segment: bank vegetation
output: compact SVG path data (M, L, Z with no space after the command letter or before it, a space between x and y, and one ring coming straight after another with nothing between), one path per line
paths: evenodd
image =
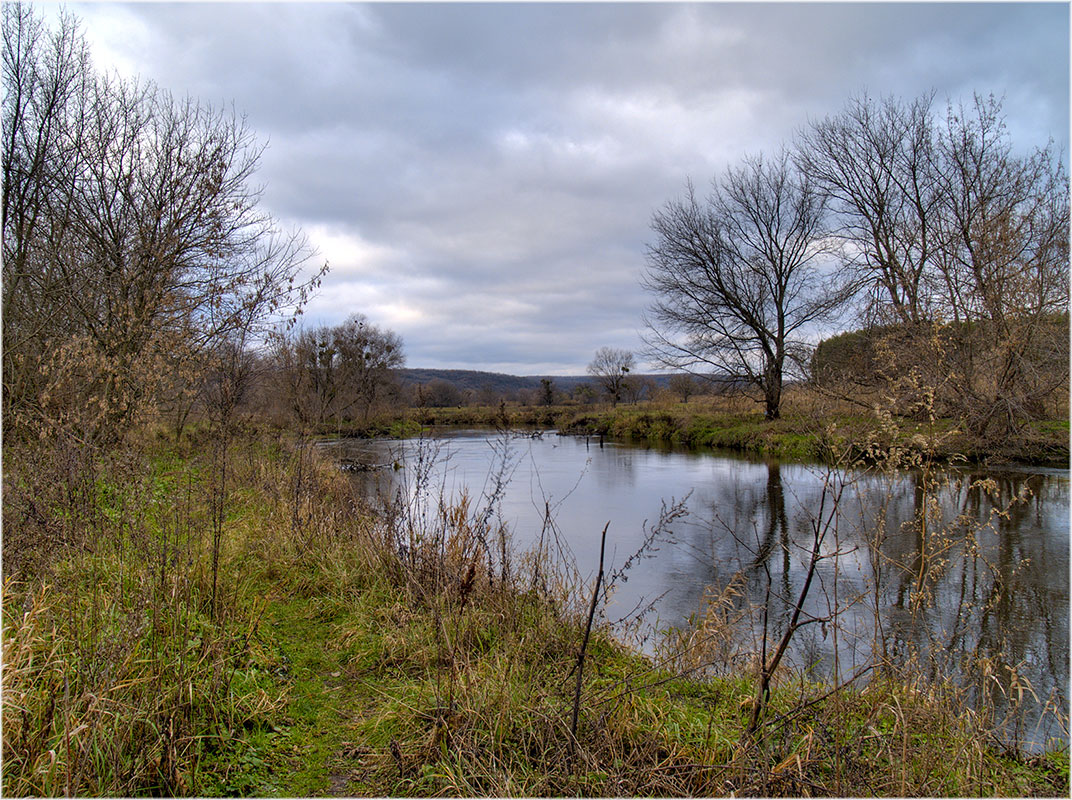
M424 482L421 463L406 468L415 492L375 506L316 448L315 437L378 426L403 434L434 422L427 402L404 413L394 371L404 362L400 339L359 314L339 326L303 327L299 312L324 275L302 233L285 229L261 208L254 174L263 148L238 114L95 71L77 21L63 13L51 30L28 4L3 8L3 794L44 795L741 795L1068 795L1067 744L1029 745L1024 698L1032 689L1017 676L976 664L974 685L919 676L918 663L876 658L865 673L822 682L780 660L800 626L838 620L801 617L806 597L790 598L792 612L781 628L738 602L731 584L708 596L689 626L670 633L654 657L639 655L599 618L617 575L579 575L549 514L544 548L520 553L488 500L442 496ZM924 467L944 431L927 429L917 448L883 447L878 439L821 434L825 460L891 471ZM836 524L838 472L830 472L831 507L814 518L807 558L814 572ZM516 410L501 398L484 412L505 430L517 424ZM726 642L759 624L760 637L727 659ZM637 409L635 424L653 430L678 418ZM887 437L895 416L922 413L899 408L872 417ZM683 511L672 503L649 531L652 540Z

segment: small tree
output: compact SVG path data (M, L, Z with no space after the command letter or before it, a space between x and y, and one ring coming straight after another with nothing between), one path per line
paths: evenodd
M302 423L314 426L331 417L342 419L358 408L366 421L374 404L394 384L394 370L402 366L404 361L401 339L392 331L370 324L365 316L360 314L352 316L341 325L300 331L279 343L276 355L282 381L293 411Z
M634 405L645 399L651 399L654 395L657 387L655 383L651 378L637 375L629 375L623 383L622 392L624 399L629 403Z
M485 406L497 406L501 398L500 393L489 383L483 383L477 391L473 399L476 405Z
M540 396L542 404L546 406L550 406L554 404L555 392L553 379L548 378L541 378L541 389Z
M419 403L421 407L443 408L461 406L465 399L459 387L453 383L441 378L435 378L418 387L418 393Z
M682 373L678 372L671 375L668 380L668 386L671 392L679 396L683 404L687 404L689 398L695 394L697 388L696 383L693 377L687 373Z
M394 370L404 365L404 357L401 338L395 332L372 325L364 315L358 314L352 316L341 325L333 329L333 336L343 374L342 377L348 397L338 412L345 413L355 407L361 409L362 419L367 420L372 407L394 380Z
M587 372L594 377L606 393L611 397L612 405L616 406L621 399L626 378L634 366L634 358L631 352L625 350L603 347L596 351L594 359L587 367Z
M595 391L591 385L587 383L580 383L572 391L572 396L574 401L583 405L588 405L592 403L596 395Z

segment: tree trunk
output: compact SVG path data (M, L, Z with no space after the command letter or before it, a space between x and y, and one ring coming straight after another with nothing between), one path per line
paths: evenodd
M783 379L781 368L781 358L779 357L776 362L768 366L764 382L765 418L769 420L779 419Z

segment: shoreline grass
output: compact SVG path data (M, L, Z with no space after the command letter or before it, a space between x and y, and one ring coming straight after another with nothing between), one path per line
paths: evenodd
M644 403L616 406L480 406L445 408L407 409L366 423L326 425L320 433L339 436L404 438L417 436L423 429L460 427L553 428L566 435L607 437L627 441L701 449L718 449L782 460L824 462L832 459L832 452L860 455L878 450L887 452L892 448L924 451L932 460L973 464L1016 464L1067 468L1069 464L1069 420L1052 420L1027 426L1016 436L999 441L983 441L969 435L949 420L919 420L887 417L882 414L809 409L799 402L779 420L766 420L761 412L745 410L738 402L721 408L718 404L694 402L690 404ZM884 435L876 438L875 431L881 427Z
M583 629L582 586L536 578L519 560L511 569L489 566L475 509L442 508L423 529L365 508L344 475L311 451L261 434L236 437L227 455L227 482L219 486L207 436L177 445L158 438L63 485L56 465L38 457L31 481L5 480L4 532L21 529L18 571L4 574L4 793L12 796L74 794L258 796L388 795L392 796L693 795L1068 795L1068 746L1038 756L1006 752L985 737L986 722L961 712L941 689L881 679L838 692L785 671L775 683L768 713L757 734L747 732L756 679L749 671L704 677L674 663L656 664L597 628L589 645L577 738L569 733L573 675ZM211 526L213 497L227 510L213 606Z

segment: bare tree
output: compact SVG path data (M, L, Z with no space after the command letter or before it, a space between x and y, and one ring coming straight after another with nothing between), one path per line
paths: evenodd
M683 404L687 404L690 397L696 394L697 388L696 382L693 376L687 373L678 372L671 375L668 380L668 387L671 392L679 396Z
M417 389L418 406L423 407L442 408L460 406L464 403L465 398L458 386L447 380L440 378L434 378L426 383L419 385Z
M866 318L873 321L893 321L915 325L929 319L931 291L928 282L938 280L933 259L940 244L939 207L941 200L931 109L934 95L930 92L907 104L892 96L879 102L865 95L851 98L840 114L815 122L798 136L795 163L826 199L836 221L836 231L845 244L846 264L856 273L867 293Z
M851 287L824 278L819 268L826 235L823 198L811 181L795 171L785 151L770 160L759 156L747 159L741 167L728 170L707 201L699 202L690 183L685 201L672 201L654 215L652 226L658 240L648 249L648 268L642 284L655 295L648 319L648 343L652 357L670 369L711 372L759 390L767 419L779 418L785 374L807 363L809 327L831 317L852 294Z
M354 314L339 326L323 326L310 330L301 330L288 337L281 337L276 346L276 359L285 394L298 421L304 425L315 427L329 418L345 419L357 408L366 421L375 403L394 382L394 370L405 364L401 339L393 332L371 324L364 315Z
M280 382L280 394L285 397L289 412L298 423L302 430L318 426L328 417L339 387L337 376L335 353L325 328L314 331L301 329L289 334L276 337L274 358L277 376Z
M645 399L652 399L656 393L657 385L650 377L634 375L629 375L623 383L622 392L626 401L634 405Z
M1026 156L1015 155L999 99L975 96L970 103L948 108L944 121L934 118L932 92L909 103L890 97L879 103L865 97L851 99L842 114L813 124L799 137L796 163L820 188L834 210L847 263L867 290L866 319L872 328L861 341L876 356L871 373L859 376L889 395L902 385L918 400L922 391L933 398L939 411L960 417L976 434L1004 434L1041 415L1068 382L1068 178L1051 148L1036 149Z
M958 399L971 427L980 435L993 427L998 435L1015 429L1025 420L1044 415L1043 399L1068 381L1069 224L1068 176L1050 149L1037 149L1025 158L1014 155L998 100L976 96L971 105L950 109L939 140L942 169L944 244L939 264L948 290L943 306L959 326L952 367L958 374Z
M634 366L634 358L632 353L625 350L607 347L602 347L596 351L593 361L587 367L588 374L592 375L607 394L611 397L612 405L616 406L621 399L627 377Z
M65 284L51 255L62 238L67 217L63 196L78 162L79 112L88 91L88 48L72 16L62 13L57 31L47 31L31 5L10 3L3 6L3 190L2 195L4 428L9 431L17 420L13 410L24 413L32 400L40 395L45 379L45 348L40 347L47 332L62 325L60 311L65 293L82 289Z
M78 416L80 436L91 439L117 436L161 394L165 375L206 361L198 356L230 338L261 334L287 310L301 303L320 278L301 279L301 270L311 253L301 232L285 232L259 207L260 189L251 183L262 149L240 117L188 100L179 101L153 85L93 74L76 22L64 16L56 33L46 34L30 8L4 6L4 104L3 315L5 412L5 427L28 415L53 421Z
M347 395L346 402L339 408L338 413L345 414L355 407L360 408L363 419L367 420L370 412L377 400L394 380L394 370L403 366L405 360L401 338L394 332L371 324L365 316L358 314L350 317L333 331L334 339L340 363L342 378Z

